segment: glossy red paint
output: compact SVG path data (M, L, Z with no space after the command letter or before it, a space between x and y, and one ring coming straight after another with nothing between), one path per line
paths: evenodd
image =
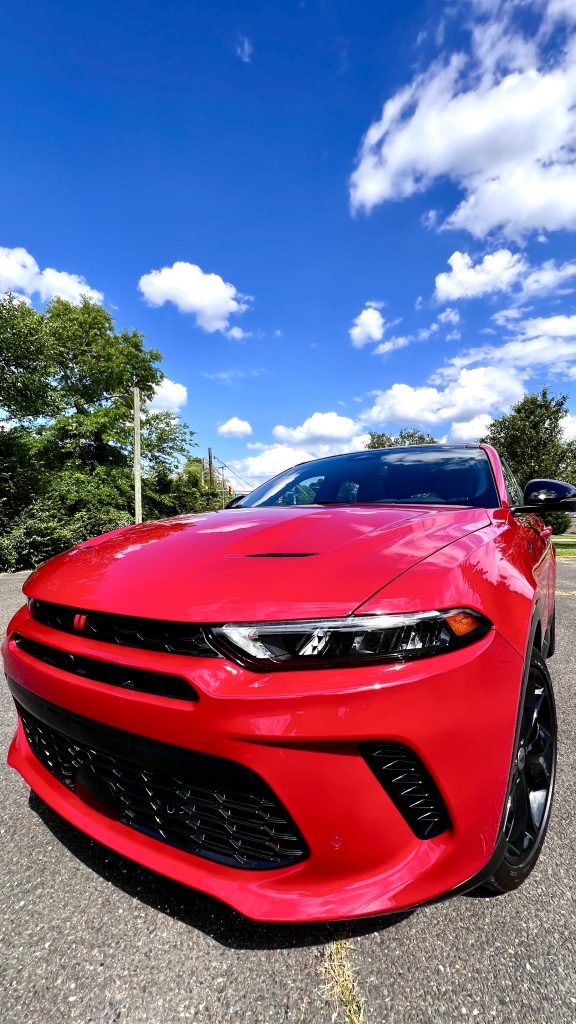
M237 761L261 775L288 809L307 841L310 856L292 867L253 872L212 863L145 836L99 813L56 780L32 754L20 724L9 751L9 761L52 808L83 831L133 860L220 899L252 918L270 921L334 919L394 911L434 899L469 880L487 865L498 838L510 767L523 668L532 616L538 615L543 639L553 610L554 564L551 546L534 517L512 517L497 454L487 448L501 500L498 509L423 507L256 508L189 517L117 531L56 558L32 574L24 587L27 596L87 610L178 620L207 621L282 619L466 607L484 613L494 625L488 634L467 648L418 661L374 666L255 673L230 661L118 647L43 626L23 607L12 620L3 647L6 673L22 687L64 709L127 732ZM408 745L430 770L448 810L452 827L432 840L418 840L358 753L358 742L384 739ZM73 654L183 676L201 696L194 704L126 690L74 676L37 660L16 646L15 633ZM314 560L249 557L270 552L316 553Z

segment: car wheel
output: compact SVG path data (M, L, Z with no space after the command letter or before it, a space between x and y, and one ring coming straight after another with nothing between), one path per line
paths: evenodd
M516 745L503 825L505 840L505 853L502 861L491 877L476 889L477 895L498 895L509 892L521 885L534 868L542 849L549 821L556 772L557 726L554 695L550 676L545 662L538 652L533 652L520 720L520 728Z

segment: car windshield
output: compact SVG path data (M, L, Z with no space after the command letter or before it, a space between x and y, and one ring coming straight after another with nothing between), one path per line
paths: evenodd
M425 447L405 447L360 452L312 461L290 469L257 488L242 501L240 507L325 505L395 504L454 505L493 508L500 505L488 458L482 449Z

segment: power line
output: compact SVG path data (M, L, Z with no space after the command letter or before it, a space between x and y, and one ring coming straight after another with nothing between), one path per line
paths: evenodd
M214 462L216 462L225 469L228 469L229 473L233 473L239 480L247 486L249 490L253 490L253 485L246 480L238 473L224 462L216 456L214 456Z

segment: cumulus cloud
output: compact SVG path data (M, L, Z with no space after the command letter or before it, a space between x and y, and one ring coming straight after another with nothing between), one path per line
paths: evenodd
M35 259L25 248L19 247L12 248L0 247L0 293L13 291L21 301L28 301L37 294L43 302L59 297L77 305L85 297L99 304L103 299L103 294L89 286L82 276L48 267L42 270Z
M254 486L274 475L299 463L311 460L315 455L303 449L281 444L273 444L264 448L259 454L231 462L231 467L242 477L246 479Z
M576 415L567 414L562 421L562 430L565 440L576 440Z
M443 312L439 314L438 319L440 323L447 324L456 325L460 323L460 316L459 312L455 309L448 307Z
M469 253L455 251L449 258L450 271L438 274L435 281L435 297L438 302L445 302L476 298L496 292L507 292L526 271L527 266L525 258L519 254L514 254L507 248L487 255L475 265Z
M275 426L272 431L273 435L278 441L305 445L341 442L350 439L357 430L356 424L353 419L332 411L323 413L316 412L306 419L302 425L295 427L288 427L281 425Z
M477 442L486 434L492 421L492 417L486 413L482 413L467 421L462 421L453 423L449 431L448 440L459 443Z
M252 425L247 421L234 416L225 422L218 425L217 430L219 436L235 438L241 438L252 434Z
M171 301L180 312L194 315L197 326L209 333L219 331L225 333L235 329L228 326L230 317L244 312L248 307L248 297L241 295L234 285L224 281L218 274L206 273L197 265L183 261L177 261L173 265L151 271L140 278L138 286L146 301L152 306L159 306ZM239 337L236 333L231 337Z
M471 369L461 368L441 388L430 384L415 387L404 383L395 383L389 389L377 393L372 407L360 416L360 420L366 425L381 425L389 422L435 424L449 421L468 422L479 415L506 409L523 397L524 389L520 374L512 367L506 370L493 366L482 366Z
M445 302L477 298L498 293L512 293L515 301L522 302L532 298L554 294L565 294L571 290L569 284L576 281L576 262L557 263L553 260L546 261L539 266L532 266L523 254L515 254L505 248L486 255L476 263L468 253L455 251L449 258L450 271L438 274L435 280L435 297L438 302Z
M573 0L536 0L519 3L503 1L474 6L470 54L452 53L437 60L385 103L381 117L367 129L350 183L352 209L370 212L377 204L422 193L441 178L449 178L464 197L439 227L465 229L481 239L496 228L516 241L529 233L576 228L576 44L571 23L575 21ZM540 21L540 32L528 24L521 9L529 6ZM545 24L554 21L564 40L555 37L553 48Z
M376 303L366 303L365 307L355 319L352 327L349 332L353 346L359 348L364 346L371 341L380 341L384 333L385 321Z
M156 387L154 396L148 407L149 411L165 412L165 411L177 413L187 402L187 388L183 385L168 378L164 377Z

